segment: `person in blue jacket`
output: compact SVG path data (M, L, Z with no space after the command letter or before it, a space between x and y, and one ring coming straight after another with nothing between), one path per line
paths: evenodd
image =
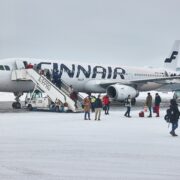
M170 132L171 135L174 136L179 136L175 133L175 129L179 128L178 127L178 122L180 114L177 103L176 104L176 100L172 99L170 101L170 105L169 112L170 122L172 125L172 130Z

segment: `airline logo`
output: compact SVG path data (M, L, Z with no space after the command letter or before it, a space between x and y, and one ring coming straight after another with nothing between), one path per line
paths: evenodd
M171 63L173 61L171 60L175 60L177 55L178 55L178 51L173 51L170 58L166 58L165 61L165 63Z
M84 66L77 64L79 65L72 64L71 67L70 67L65 64L61 64L53 63L53 75L58 76L61 78L61 76L65 73L71 78L79 78L81 74L86 78L96 78L98 74L99 75L101 76L101 79L106 79L104 78L111 79L116 79L120 78L121 79L125 79L125 76L124 76L126 72L125 69L124 69L120 67L113 67L107 66L109 67L97 66L93 66L87 65L86 67L82 67Z

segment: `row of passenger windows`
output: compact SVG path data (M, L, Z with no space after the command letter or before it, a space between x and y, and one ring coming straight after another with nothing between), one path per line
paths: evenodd
M10 67L6 65L2 66L4 65L0 65L0 70L3 70L10 71Z
M158 77L164 77L164 75L162 74L157 74L159 75L153 74L135 74L135 76L145 76Z

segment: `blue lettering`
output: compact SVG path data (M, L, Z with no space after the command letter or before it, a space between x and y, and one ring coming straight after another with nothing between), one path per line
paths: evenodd
M106 76L106 69L103 67L99 66L95 66L93 69L93 71L92 78L96 78L97 74L102 74L102 78L103 80Z
M85 68L80 65L78 65L77 68L77 73L76 77L79 78L80 74L81 71L87 79L88 78L89 78L91 74L91 67L92 66L88 65L88 70L89 71L85 70Z

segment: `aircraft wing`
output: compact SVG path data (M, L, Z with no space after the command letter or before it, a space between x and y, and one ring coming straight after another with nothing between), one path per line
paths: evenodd
M117 79L113 80L112 79L110 80L99 80L99 81L95 83L98 84L104 88L105 88L111 85L115 84L119 83L117 84L132 85L137 85L144 84L150 82L152 82L166 85L167 84L171 84L180 83L180 76L171 76L169 77L153 78L146 79L132 80L131 81L122 79L123 80L115 80Z
M140 80L136 80L130 82L132 83L137 84L152 82L162 84L169 84L176 83L180 83L180 76L169 76L171 77L167 77L153 78Z

